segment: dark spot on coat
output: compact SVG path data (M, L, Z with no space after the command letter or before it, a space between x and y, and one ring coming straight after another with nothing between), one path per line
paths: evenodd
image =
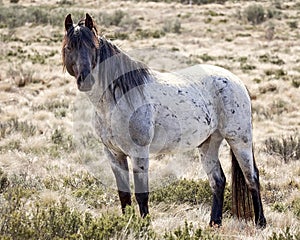
M209 115L207 114L206 113L205 119L208 125L210 125L211 121L211 119Z
M198 116L193 118L196 119L199 123L201 118Z
M233 109L231 109L231 113L234 114L235 112L235 110Z
M248 138L245 136L243 136L242 139L244 143L247 143L248 142Z

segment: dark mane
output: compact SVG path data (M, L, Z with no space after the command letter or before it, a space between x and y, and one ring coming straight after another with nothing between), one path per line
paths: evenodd
M100 47L99 51L100 63L99 69L100 73L100 81L103 81L105 87L113 97L116 102L117 98L116 94L117 90L121 92L121 96L125 94L133 88L137 88L138 91L142 92L143 85L151 81L151 75L150 70L144 63L134 60L122 51L116 46L105 38L100 36Z

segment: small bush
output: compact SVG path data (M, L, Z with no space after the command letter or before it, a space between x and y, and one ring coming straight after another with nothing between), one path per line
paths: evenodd
M165 32L164 32L160 30L143 29L140 29L140 28L136 30L136 34L137 38L141 39L150 38L159 38L165 35Z
M288 22L289 27L292 29L297 29L298 27L298 22L296 21L290 21L292 22Z
M285 163L287 163L292 160L299 160L300 158L300 137L291 135L291 136L286 137L282 137L280 140L272 137L268 138L265 142L265 151L270 154L273 154L278 155L283 159Z
M161 188L156 190L150 194L150 201L154 203L158 203L162 202L170 204L174 203L179 204L187 203L192 205L205 204L212 204L212 194L210 186L208 180L200 180L196 181L192 180L183 179L177 180L172 182ZM231 195L230 190L226 186L224 196L224 204L223 208L224 212L229 212L231 208Z
M278 79L279 78L280 78L286 75L287 74L286 71L285 71L282 69L268 69L264 71L265 73L265 75L269 76L273 76Z
M296 240L300 238L300 234L299 230L298 232L294 234L290 233L290 229L291 228L287 227L284 232L280 233L273 232L272 234L273 235L269 237L268 240Z
M34 73L32 70L21 66L22 67L10 68L7 74L13 79L17 87L24 87L29 84L34 82L35 81L33 75L34 77Z
M168 232L164 234L164 240L200 240L198 239L214 240L221 239L220 237L216 235L212 232L208 230L204 230L200 228L196 228L191 224L193 223L188 224L186 220L185 222L185 224L183 227L179 227L172 231L173 232Z
M262 5L256 4L252 4L247 7L244 12L246 19L254 25L262 23L265 19L265 11Z
M147 1L160 2L165 2L170 3L175 2L185 4L189 4L191 2L193 4L200 5L212 3L223 4L228 0L191 0L193 1L185 0L134 0L137 1L144 1L149 2Z
M126 29L129 30L134 30L137 26L138 28L139 24L137 20L133 18L127 13L121 10L115 10L114 12L109 14L110 13L103 12L99 13L98 16L99 23L105 25L106 27L115 26L121 27Z
M175 33L180 34L181 32L181 23L179 19L175 19L177 20L171 21L172 20L166 21L164 22L163 31L167 33Z
M300 199L299 197L297 198L292 201L291 208L294 214L300 219Z
M113 214L103 214L99 217L93 217L89 212L83 213L68 206L67 201L62 199L58 202L52 202L44 204L37 201L33 204L29 204L29 196L24 189L18 188L10 188L5 195L6 202L0 206L0 211L2 215L0 219L0 234L2 238L7 239L58 239L109 239L121 237L126 240L129 235L136 239L148 239L150 238L155 239L155 234L150 227L150 218L141 219L135 212L133 208L128 208L126 214L121 216Z
M100 21L107 27L112 26L110 25L119 26L122 20L126 15L127 14L123 11L121 10L117 10L112 13L113 14L109 14L101 13L100 16Z
M52 143L61 147L67 150L71 148L72 148L73 143L72 140L72 136L67 134L64 129L56 128L58 129L55 129L51 137L51 139Z
M168 203L178 203L176 204L189 203L194 205L201 203L210 203L212 200L212 195L210 187L208 181L198 180L200 181L196 181L192 180L183 179L172 182L164 187L155 191L150 194L150 200L155 203L163 202Z
M299 88L300 86L300 80L293 79L292 82L292 86L296 88Z
M206 53L204 53L204 54L199 56L199 57L203 62L214 61L215 59L215 57L211 56Z
M26 121L21 121L15 118L4 122L0 122L0 138L4 138L7 136L12 134L13 133L20 133L25 137L34 136L36 132L37 128L33 125L30 123Z

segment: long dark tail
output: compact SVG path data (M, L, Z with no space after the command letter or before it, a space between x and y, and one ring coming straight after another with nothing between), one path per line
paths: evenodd
M246 183L245 178L240 167L236 158L232 150L231 149L232 163L232 211L233 215L238 217L239 219L252 220L253 218L253 204L251 192L248 187Z

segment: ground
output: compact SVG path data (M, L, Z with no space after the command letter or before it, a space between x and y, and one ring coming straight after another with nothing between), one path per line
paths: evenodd
M95 18L100 32L133 57L160 71L172 71L200 63L212 64L224 67L239 76L248 88L252 100L255 155L261 178L262 194L268 224L265 230L257 230L252 223L239 222L226 212L222 228L213 230L215 234L223 239L268 239L274 234L280 234L288 228L295 238L299 237L300 197L299 133L300 123L300 49L299 42L300 30L298 24L300 5L297 1L263 1L259 3L264 10L264 18L261 23L252 22L247 16L247 7L259 4L253 1L227 1L223 4L214 3L202 5L159 2L135 1L37 1L25 0L18 3L2 0L0 8L0 93L0 169L2 173L1 194L5 194L9 186L20 186L34 190L28 201L46 203L59 201L65 198L69 207L84 212L90 212L95 216L110 212L120 214L120 207L114 187L114 179L104 156L101 142L96 138L90 123L91 108L85 97L78 92L75 80L62 69L61 49L64 32L64 18L70 12L77 21L88 12ZM151 227L157 234L170 231L184 225L184 220L206 230L209 221L210 205L199 200L200 204L179 201L175 203L159 202L150 202ZM150 180L153 191L161 188L161 179L207 181L196 152L189 152L150 160ZM228 145L224 142L219 155L228 181L230 184L230 166ZM292 146L284 153L276 148L276 143L285 143ZM105 190L95 187L99 183ZM0 194L1 203L6 198Z

